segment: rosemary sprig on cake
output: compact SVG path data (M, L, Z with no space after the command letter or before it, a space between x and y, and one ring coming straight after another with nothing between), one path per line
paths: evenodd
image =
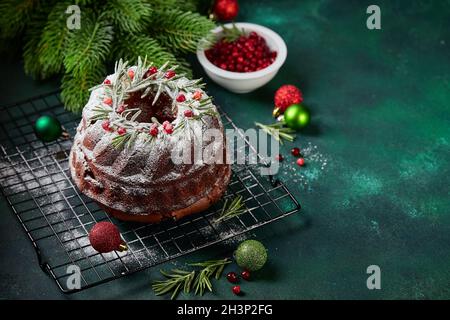
M115 136L112 140L112 145L117 149L121 148L122 146L126 145L131 138L132 134L128 133L124 133L126 134Z
M243 197L240 195L233 199L229 205L228 204L228 199L226 199L221 212L219 216L220 217L215 220L215 222L225 221L238 216L246 212L245 206L243 202L242 201Z
M161 273L167 280L158 280L153 282L152 287L156 295L162 295L171 293L171 299L174 299L182 289L185 294L190 293L193 288L195 294L203 295L206 289L212 292L213 288L211 281L211 276L218 280L222 274L225 266L232 261L228 258L218 260L213 260L197 263L192 263L188 266L195 267L202 267L198 274L196 270L189 271L178 269L173 269L170 273L160 270Z
M93 122L103 120L102 126L106 131L118 135L113 138L112 143L115 148L130 147L140 134L150 135L154 138L164 138L181 129L190 130L187 122L192 120L205 122L204 116L216 117L220 116L215 110L211 99L201 89L204 85L200 79L192 80L185 79L183 74L176 74L177 66L170 66L166 63L159 67L147 62L146 57L142 60L139 56L137 66L130 67L127 62L120 60L116 63L114 75L106 79L101 85L95 86L91 90L102 88L101 103L92 109L90 118ZM187 110L179 113L175 120L171 122L165 121L161 123L154 121L149 123L136 121L142 112L140 108L129 107L126 102L130 95L140 91L142 99L152 93L152 106L156 103L163 93L169 96L172 101L171 110L179 110L177 106ZM183 132L184 136L189 136L191 132Z

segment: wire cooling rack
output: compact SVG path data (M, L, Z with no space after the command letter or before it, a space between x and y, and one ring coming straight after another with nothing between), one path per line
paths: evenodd
M0 121L0 182L2 192L35 248L41 268L51 276L63 292L69 293L85 289L147 268L212 245L244 233L299 211L300 205L284 184L269 176L260 176L259 168L249 165L233 165L233 175L224 199L242 195L247 211L242 215L220 223L214 222L223 206L223 199L205 212L176 221L167 221L157 225L140 224L119 221L107 215L94 201L80 193L71 180L68 168L68 157L72 143L71 139L62 139L49 143L41 142L34 134L33 123L41 114L55 115L73 138L80 117L64 110L57 91L25 101L1 108L2 114ZM107 220L116 224L128 246L129 251L100 254L89 245L88 232L96 222ZM238 138L243 140L241 147L246 156L261 157L241 132ZM81 271L81 288L73 289L68 280L73 271L73 264ZM225 128L237 128L229 117L220 111Z

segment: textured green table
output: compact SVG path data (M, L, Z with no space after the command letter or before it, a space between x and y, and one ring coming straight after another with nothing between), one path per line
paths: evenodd
M208 90L242 128L252 127L254 121L271 122L273 92L283 83L297 84L303 90L306 104L313 110L313 128L300 135L295 143L285 145L282 151L287 159L279 175L303 204L303 213L265 227L252 234L265 243L269 249L270 263L249 283L245 283L246 298L280 299L293 298L352 298L410 298L415 299L450 298L450 70L450 1L376 1L382 11L382 30L371 31L366 28L366 8L372 1L263 1L241 1L240 20L262 24L277 31L286 41L289 53L286 63L275 79L268 85L254 93L243 95L232 94L213 84L209 84ZM39 268L32 248L6 204L2 200L0 226L0 298L124 298L155 299L149 283L159 275L155 268L69 296L62 295L55 285ZM24 76L20 64L1 66L3 82L1 88L2 104L47 92L57 87L57 82L36 83ZM374 264L381 267L382 290L368 290L366 286L366 267ZM291 164L290 149L294 144L310 151L307 167L301 169ZM236 243L229 243L180 259L177 263L215 257L217 253L234 247ZM226 281L219 281L214 294L208 294L204 298L234 298ZM196 75L203 75L196 65ZM161 267L174 267L170 263Z

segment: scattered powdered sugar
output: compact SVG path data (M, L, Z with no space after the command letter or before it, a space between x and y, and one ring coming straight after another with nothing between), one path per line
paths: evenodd
M219 236L223 239L227 239L222 242L225 245L233 246L233 248L236 244L241 242L252 236L250 233L246 232L236 235L234 235L241 231L239 230L229 229L231 230L221 232Z
M318 147L310 142L305 147L301 148L301 154L305 160L305 166L303 167L298 166L295 162L296 160L290 155L284 155L284 160L280 164L279 172L277 176L284 182L291 182L306 190L311 191L312 184L320 178L327 167L329 158L319 151Z

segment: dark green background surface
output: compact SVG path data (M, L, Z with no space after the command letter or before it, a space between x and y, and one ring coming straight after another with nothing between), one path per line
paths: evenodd
M450 1L376 1L382 12L382 30L371 31L366 28L366 7L374 1L241 1L239 20L262 24L278 32L288 44L288 57L286 63L271 83L251 94L235 95L209 82L208 90L242 128L252 127L254 121L271 122L273 92L282 84L293 83L302 89L306 103L312 110L314 128L283 148L288 161L280 173L303 206L302 215L293 216L263 228L252 235L263 241L269 250L269 263L251 282L243 284L246 299L328 298L335 299L450 298L450 151ZM0 226L0 298L59 298L63 299L98 298L124 298L155 299L149 283L158 276L158 267L69 296L61 294L54 283L40 270L32 247L7 205L2 200ZM2 63L1 105L57 89L58 82L37 83L26 77L20 64L7 65ZM298 169L290 164L289 150L293 145L303 147L309 143L317 147L317 152L327 159L328 166L322 171L318 162L310 161L307 167ZM380 265L382 273L382 289L371 291L366 288L366 268L373 264ZM236 245L232 243L205 250L178 261L178 265L184 262L216 257ZM217 282L215 293L203 297L235 299L226 280ZM307 186L295 179L301 173ZM203 75L202 71L196 66L197 77ZM161 266L171 268L171 263Z

